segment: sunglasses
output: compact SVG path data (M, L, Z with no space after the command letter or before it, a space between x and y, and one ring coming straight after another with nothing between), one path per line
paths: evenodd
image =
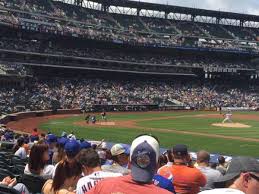
M257 181L259 181L259 177L251 173L249 173L250 177L251 177Z

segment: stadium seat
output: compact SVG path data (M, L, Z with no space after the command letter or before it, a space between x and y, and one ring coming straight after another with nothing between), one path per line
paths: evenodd
M20 176L16 175L9 170L8 169L4 169L0 168L0 180L1 180L6 177L9 176L12 178L17 177L15 178L20 178L18 177Z
M31 175L23 174L21 180L22 183L26 186L30 193L41 193L41 190L46 181L46 180L41 177L37 175Z
M10 170L8 171L13 171L11 170L15 167L13 166L11 166L7 163L0 160L0 168Z
M13 188L2 185L0 185L0 193L3 194L21 194L19 192L14 189Z
M11 159L11 164L16 165L24 165L25 167L27 160L25 159L26 160L19 158L21 157L15 156L14 155Z
M24 165L20 165L18 164L19 165L14 165L12 169L12 172L16 174L22 175L24 172L25 166Z

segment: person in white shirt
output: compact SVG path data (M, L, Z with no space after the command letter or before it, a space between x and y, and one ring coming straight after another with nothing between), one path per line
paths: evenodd
M19 157L21 159L25 159L27 158L27 154L26 149L22 146L24 146L24 139L25 138L21 137L17 140L16 146L15 144L14 151L15 151L14 155Z
M202 151L204 150L197 152L197 165L198 163L197 169L198 169L206 176L207 180L207 184L203 187L202 186L201 191L205 190L209 190L214 188L213 182L214 183L221 175L221 174L218 170L212 169L209 165L210 158L210 154L206 151Z
M126 175L130 174L130 170L128 169L129 157L129 148L126 147L126 145L118 144L116 144L112 146L111 151L112 158L113 162L111 165L104 165L101 167L103 171L109 172L120 173L124 175Z
M120 173L106 172L102 171L101 166L100 159L98 154L94 149L90 148L86 149L82 149L80 153L79 152L78 159L81 164L83 168L83 172L84 176L78 181L76 189L76 194L84 194L97 184L100 180L111 177L115 177L122 176L122 174Z
M38 175L45 179L49 179L53 177L52 176L54 170L54 166L52 165L47 165L47 164L49 160L49 154L48 152L49 148L47 144L36 144L32 146L29 158L29 162L28 163L25 167L24 174L31 174Z
M217 189L209 190L198 193L201 194L258 194L259 190L259 163L256 159L248 157L235 157L237 158L233 158L227 170L225 175L220 177L215 183L215 186L220 189Z

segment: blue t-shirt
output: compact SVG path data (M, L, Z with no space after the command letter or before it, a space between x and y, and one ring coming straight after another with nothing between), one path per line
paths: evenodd
M153 178L153 182L156 186L160 186L159 187L167 190L175 194L176 194L172 181L173 180L170 180L164 177L157 174L156 175L155 174Z

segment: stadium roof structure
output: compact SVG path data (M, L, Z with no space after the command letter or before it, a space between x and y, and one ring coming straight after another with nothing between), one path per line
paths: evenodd
M192 17L199 16L203 16L216 18L220 20L221 19L227 19L238 20L242 22L247 22L245 21L254 22L259 22L259 16L246 14L236 13L229 12L217 11L202 9L184 7L171 5L159 4L144 2L137 1L121 0L88 0L102 5L105 7L116 6L121 7L134 8L139 10L143 9L148 10L152 10L156 11L165 12L166 14L173 13L184 14L194 16Z

